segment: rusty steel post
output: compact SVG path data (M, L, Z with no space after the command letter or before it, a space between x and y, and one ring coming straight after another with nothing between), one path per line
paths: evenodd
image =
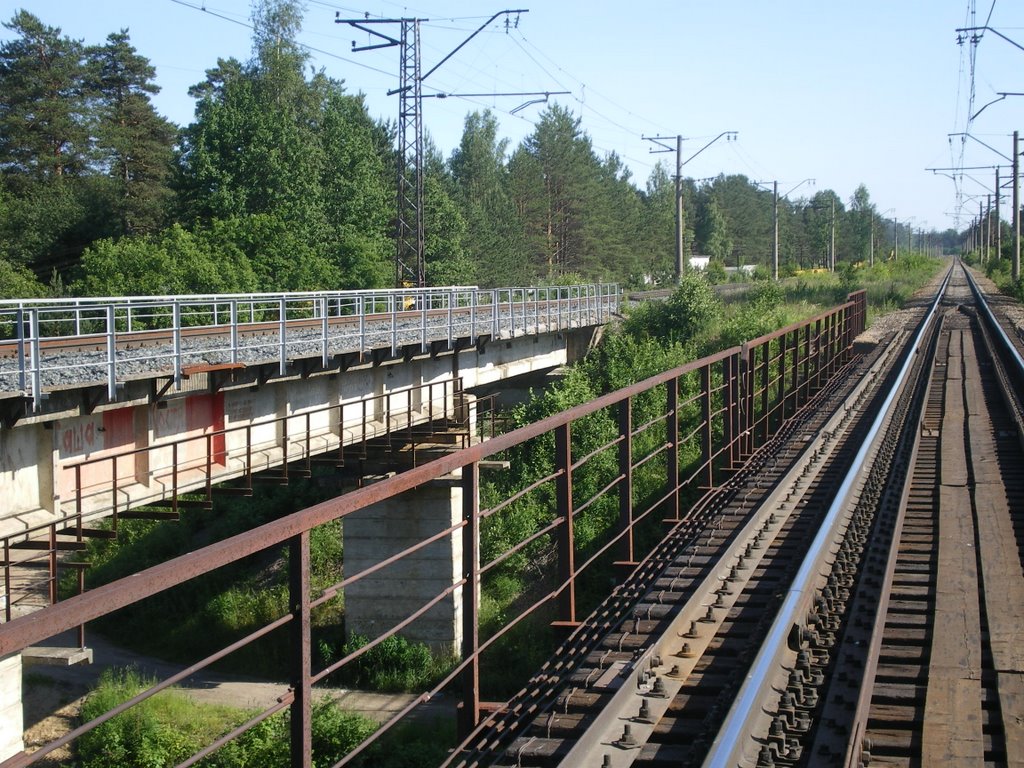
M798 402L798 407L802 407L810 398L810 362L812 345L811 342L811 327L809 322L804 327L802 370L801 395Z
M172 480L171 485L172 489L171 504L172 513L178 515L178 469L179 465L178 458L178 448L179 442L175 441L172 445L172 455L171 466ZM115 513L113 523L115 531L118 523Z
M668 417L666 424L666 440L667 446L666 471L667 491L671 506L671 516L666 516L666 520L679 521L679 515L679 386L679 378L674 378L666 382L666 410Z
M788 333L782 333L779 338L779 351L777 362L778 383L773 406L773 427L771 435L776 433L785 419L785 405L787 388L786 365L788 349Z
M710 363L700 368L701 396L701 424L700 428L701 462L704 488L714 488L712 432L711 373Z
M794 416L799 407L799 391L801 383L799 376L800 342L799 328L792 331L791 366L789 393L789 411L786 418Z
M729 470L735 469L739 463L738 442L741 434L740 419L740 355L733 354L723 364L723 374L726 384L723 400L723 409L726 420L725 440L728 448L727 457Z
M820 375L821 373L820 384L822 387L828 380L830 376L831 356L831 326L829 317L825 316L822 320L821 338L819 343L821 352Z
M761 375L760 379L760 392L761 408L759 422L763 429L760 443L754 445L755 449L767 442L770 436L769 427L769 401L770 393L769 389L770 377L770 359L771 341L766 341L760 345L762 356L760 368Z
M4 560L4 592L6 597L4 609L4 622L9 623L12 618L12 608L11 555L9 538L5 538L3 544L4 550L3 554Z
M741 410L741 428L743 433L741 462L752 453L754 448L754 431L756 423L754 411L755 396L754 391L755 385L756 351L745 342L741 349L742 390L741 395L743 404Z
M462 513L464 524L462 531L462 569L464 584L462 588L462 612L463 634L461 653L463 660L471 660L461 675L462 700L458 723L459 739L465 738L480 721L480 681L478 619L479 611L478 591L479 577L479 464L475 462L462 468Z
M559 595L559 623L566 625L576 625L574 543L572 485L571 424L566 423L555 427L555 470L557 474L556 481L556 515L564 518L558 537L558 551L559 579L562 586Z
M626 398L618 404L617 409L619 437L618 454L618 466L620 480L618 490L620 532L624 534L622 542L622 559L616 565L629 566L636 565L634 550L632 465L632 398Z
M56 604L58 600L57 580L58 576L57 538L56 525L54 524L49 526L49 546L48 559L49 587L48 592L50 605Z
M815 322L814 351L814 388L816 393L821 388L822 348L822 320L818 318Z
M77 568L77 578L78 594L81 595L85 590L85 570L82 568ZM80 648L85 648L85 624L82 623L77 626L76 631L78 646Z
M312 768L312 743L311 724L312 712L310 586L310 530L304 530L289 540L289 602L293 619L290 624L290 679L294 698L290 708L290 751L292 768Z

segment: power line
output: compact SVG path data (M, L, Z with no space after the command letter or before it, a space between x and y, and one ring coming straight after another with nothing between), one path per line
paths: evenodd
M393 77L393 73L363 63L304 43L298 43L299 47L306 51L313 52L371 71ZM250 30L254 30L254 26L250 23L241 21L208 9L205 5L195 5L184 0L170 0L174 3L241 26Z

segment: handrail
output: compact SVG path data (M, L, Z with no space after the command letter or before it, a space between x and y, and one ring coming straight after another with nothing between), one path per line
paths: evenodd
M10 350L0 357L0 391L30 398L37 413L49 389L105 382L108 402L116 401L118 388L128 377L172 375L175 388L180 389L186 365L196 363L232 366L275 362L282 376L292 360L319 357L324 368L331 364L331 355L356 352L363 356L372 350L417 344L424 353L430 342L466 338L474 345L482 335L501 338L540 332L541 305L545 307L547 332L603 324L619 311L619 291L617 284L587 284L583 285L484 289L460 286L438 288L259 294L240 294L0 301L0 346ZM67 348L87 340L103 351L85 356Z
M468 621L459 669L478 681L481 654L514 625L540 607L557 602L557 624L574 625L576 580L613 546L632 546L634 525L657 509L661 501L643 508L651 499L633 499L629 482L598 485L604 494L620 499L621 524L588 552L583 563L574 562L573 517L581 511L571 485L580 459L592 450L572 443L572 423L600 411L618 414L620 435L616 474L630 477L645 460L641 446L631 444L655 419L632 425L630 413L636 396L655 392L665 415L665 449L658 431L648 449L666 455L666 462L649 462L652 498L665 500L665 520L678 520L677 502L685 492L722 481L756 439L747 430L761 407L761 392L775 404L799 403L802 380L788 373L805 364L821 384L848 360L855 326L850 303L821 313L791 330L764 339L761 345L744 344L684 365L517 429L284 517L0 625L0 658L253 554L286 544L289 548L289 607L278 621L289 621L294 630L293 686L288 703L299 729L309 735L308 709L314 673L308 653L308 618L313 599L309 593L309 531L439 478L462 477L462 517L425 536L461 537L465 549L462 572L405 620L382 631L392 635L435 602L459 589L463 618ZM479 594L465 585L480 583L479 528L484 514L478 496L481 461L548 434L555 437L533 443L551 462L550 482L558 507L536 527L550 530L552 549L558 549L558 574L539 600L482 641L478 636ZM465 709L474 727L481 713L478 687L467 683ZM785 421L786 413L763 427L766 441ZM826 335L820 344L803 343L820 323ZM12 758L20 766L36 761L52 744L31 755ZM788 355L768 364L768 351L782 345ZM422 540L388 557L391 562L423 546ZM769 386L770 375L782 367L787 370L784 380ZM347 581L365 577L376 565L344 576ZM766 360L757 373L745 368L746 360ZM521 545L513 540L503 551ZM539 531L527 531L524 539Z

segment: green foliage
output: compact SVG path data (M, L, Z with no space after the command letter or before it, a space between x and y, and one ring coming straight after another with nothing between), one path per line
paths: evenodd
M95 242L82 256L83 279L73 287L76 292L95 296L138 295L157 295L255 291L258 284L256 276L245 253L221 236L220 231L192 233L176 224L158 235L116 240L106 239Z
M467 114L460 146L453 153L448 164L454 190L453 195L466 222L464 242L467 256L472 265L473 281L487 287L494 286L523 285L530 283L532 271L527 263L525 251L521 238L523 223L512 200L506 156L509 140L498 139L498 123L492 112L486 111Z
M251 232L242 249L250 258L263 290L292 290L375 286L386 280L392 179L383 150L383 131L368 118L361 98L346 95L340 83L321 74L305 79L306 54L295 39L301 25L301 5L290 0L269 0L255 7L255 58L248 64L223 59L191 93L198 99L195 121L185 129L180 160L182 193L186 219L211 225L214 221L237 222L240 229L232 239L238 243L244 231Z
M13 37L0 44L0 259L29 267L41 280L52 274L75 291L108 294L235 290L296 290L377 287L393 282L396 153L393 126L370 118L362 97L346 92L342 83L308 67L308 54L298 42L305 6L298 0L261 0L253 4L253 52L250 60L220 59L189 92L196 100L194 121L180 131L152 108L154 67L132 46L126 31L113 32L99 45L84 45L22 10L6 23ZM461 142L446 163L427 146L424 217L427 281L433 284L530 285L575 274L585 281L609 280L632 286L670 283L675 270L677 188L665 165L658 164L640 189L619 155L597 153L579 118L561 106L544 110L532 133L516 147L500 137L497 119L488 111L468 114ZM872 249L885 252L897 233L905 243L910 232L880 220L864 185L857 187L846 206L832 189L791 201L740 175L723 175L707 183L681 182L684 252L714 256L708 279L722 283L725 265L757 264L760 279L770 263L777 210L781 274L824 263L835 231L837 264L861 262ZM36 286L16 282L4 292L33 292ZM942 235L944 248L958 242L955 231Z
M663 303L647 302L632 311L625 322L626 333L638 336L645 336L684 344L692 341L712 328L721 316L722 308L721 302L704 276L694 271L687 271L683 276L676 291Z
M152 81L156 70L131 46L126 29L108 36L106 45L88 49L90 59L88 81L97 98L99 115L96 130L96 147L100 151L112 185L110 216L116 220L118 233L129 235L152 233L158 230L169 212L172 193L169 185L172 173L173 145L177 138L177 128L157 114L150 101L150 95L160 91Z
M5 214L0 225L0 256L28 265L40 276L55 270L66 276L86 246L98 239L154 230L164 220L170 200L171 150L176 138L176 129L153 111L148 95L155 92L152 66L134 51L125 31L111 35L105 45L85 47L26 11L18 11L6 26L16 36L0 45L0 197Z
M456 661L453 655L448 653L433 653L427 644L410 641L399 635L391 635L331 677L332 681L352 687L383 692L420 692L429 689L449 671ZM319 646L321 660L325 666L358 650L369 642L369 638L354 633L345 643L337 646L327 641L320 641Z
M712 259L709 263L705 271L705 276L709 283L715 285L728 282L728 274L723 263L717 260Z
M79 768L168 768L183 761L250 717L246 711L229 707L200 704L183 692L171 689L159 693L83 735L77 742ZM198 763L203 768L286 768L289 764L289 716L286 711L264 720ZM366 717L344 712L327 696L314 702L312 714L313 765L317 768L332 766L373 733L378 726ZM97 688L86 697L81 713L84 722L94 718L152 686L156 681L143 678L136 671L111 669L104 672ZM377 766L402 766L410 763L390 760L376 749Z
M207 709L203 718L196 717L195 703L182 694L172 691L166 691L157 694L83 735L76 743L80 768L107 768L111 766L128 766L142 768L162 768L179 763L240 721L237 714L223 708ZM114 668L104 671L96 689L89 694L83 702L80 716L86 723L153 685L156 681L142 678L135 670L120 670Z
M49 292L44 285L37 280L30 270L0 257L0 299L29 298L39 298L48 296Z
M77 173L88 165L89 127L79 116L87 110L82 86L85 75L85 53L80 43L62 35L59 28L49 27L27 10L19 10L4 26L16 36L0 45L0 166L6 170L41 178L53 178Z
M725 217L722 213L720 205L714 196L709 196L702 199L697 215L695 233L698 241L701 245L702 251L713 258L724 261L731 256L733 244Z

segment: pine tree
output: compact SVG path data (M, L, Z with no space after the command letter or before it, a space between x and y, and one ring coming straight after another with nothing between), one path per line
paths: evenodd
M173 148L178 131L171 123L156 113L149 98L160 90L152 81L156 71L130 44L127 29L108 36L106 44L88 50L93 93L98 110L97 145L103 167L114 182L113 214L119 225L120 234L128 235L152 233L165 221L172 194L169 186L172 172Z
M85 118L88 108L85 84L84 50L81 43L62 36L60 29L47 26L28 11L20 10L4 26L19 36L0 45L0 168L7 174L24 174L39 178L54 177L81 172L87 167L90 139L88 122Z
M301 6L292 0L265 0L254 11L254 57L248 64L222 60L191 93L198 98L195 121L183 131L181 191L187 220L195 224L235 221L234 231L244 232L249 220L258 218L259 229L275 239L250 252L255 271L268 288L291 289L365 287L386 281L387 221L390 182L380 155L381 132L373 126L360 99L345 94L340 83L317 72L309 81L304 74L308 57L295 40L301 21ZM287 264L289 250L302 256Z
M468 225L464 242L468 258L473 265L473 282L489 286L528 284L532 278L525 250L522 245L523 223L517 215L510 190L510 178L506 163L507 139L498 139L498 123L492 112L486 111L467 114L460 146L453 152L448 164L462 213Z

